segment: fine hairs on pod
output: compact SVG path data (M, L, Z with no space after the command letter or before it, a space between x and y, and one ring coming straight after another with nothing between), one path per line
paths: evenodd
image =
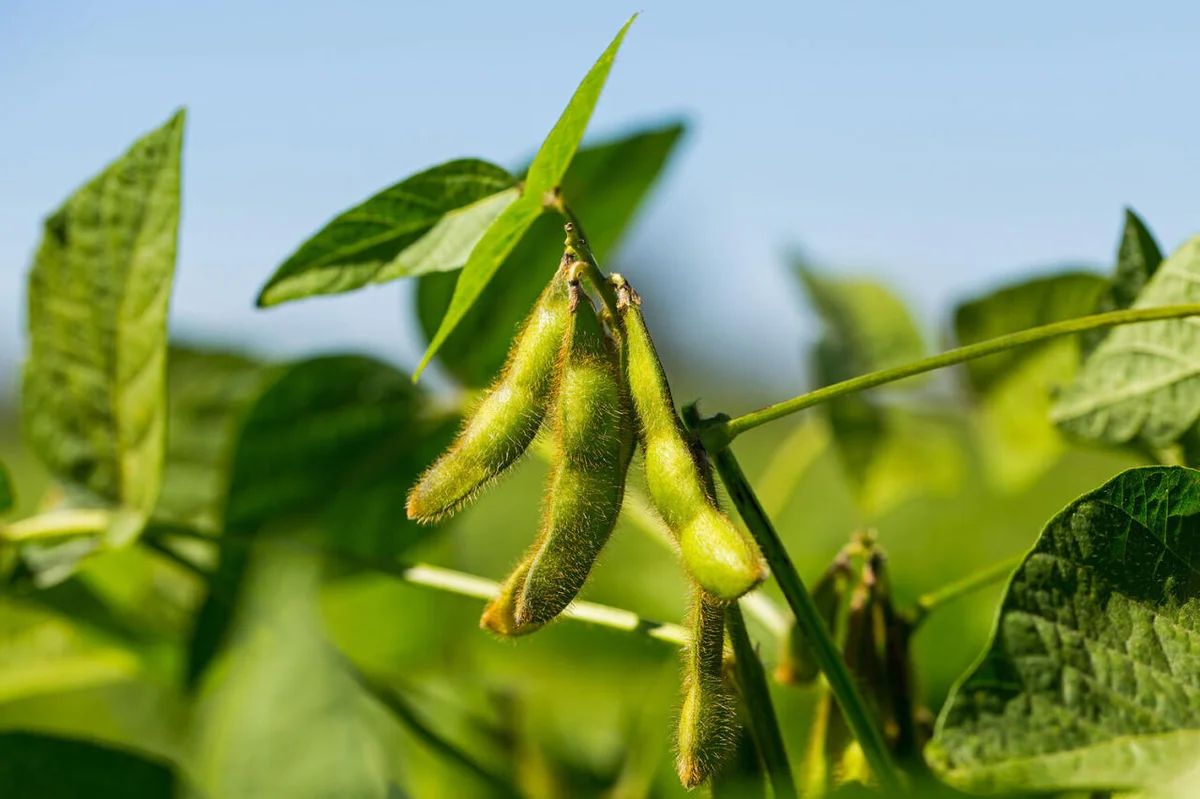
M555 618L577 596L616 524L624 494L625 478L634 447L633 419L616 346L603 329L593 305L577 279L569 281L571 323L563 342L553 407L554 457L544 504L539 537L506 584L505 590L485 610L481 625L499 634L514 635L532 631Z
M725 603L696 587L693 591L691 618L692 641L687 650L684 680L684 698L679 721L677 767L678 776L685 787L694 788L716 774L733 751L737 740L736 697L727 687L724 677L724 633Z
M766 577L767 569L754 543L719 509L708 481L705 457L693 448L677 415L668 383L642 316L639 297L621 276L609 277L615 288L623 333L627 377L644 455L644 472L652 504L677 539L685 565L695 580L708 592L729 603L758 585Z
M565 259L538 300L511 348L499 377L483 395L451 446L423 475L407 496L408 518L424 522L434 522L459 510L484 487L516 462L536 436L550 405L562 344L570 318L566 269Z

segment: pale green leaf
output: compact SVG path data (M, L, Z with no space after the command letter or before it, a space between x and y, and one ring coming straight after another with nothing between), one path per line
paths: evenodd
M983 464L990 480L1005 492L1017 492L1027 488L1057 462L1067 449L1066 441L1047 417L1056 392L1076 375L1080 346L1073 336L1015 349L965 364L965 374L977 400L976 429L979 436ZM1014 332L1090 314L1109 287L1108 280L1084 272L1067 272L1008 286L959 306L955 313L955 332L958 344L963 346Z
M582 81L556 124L533 159L524 183L522 196L504 209L472 250L458 278L450 304L414 375L414 382L477 300L511 251L552 199L549 194L558 188L578 148L623 38L636 15L628 21Z
M540 199L543 193L553 190L559 186L581 142L614 60L627 31L637 17L636 13L625 24L582 81L557 122L544 141L531 163L525 182L525 192Z
M1081 440L1112 446L1138 440L1152 447L1168 446L1180 438L1200 418L1200 404L1196 400L1200 387L1200 319L1184 318L1123 326L1114 330L1086 359L1075 382L1068 387L1052 410L1052 417L1062 430ZM1146 308L1200 301L1200 237L1193 238L1162 263L1138 297L1132 308Z
M65 799L69 797L86 797L90 799L171 799L175 794L175 774L169 765L125 750L113 748L88 741L27 732L0 733L0 783L6 796L23 799Z
M514 178L502 168L478 159L461 159L436 166L405 179L335 217L284 261L262 290L257 303L262 307L311 296L351 291L367 285L436 271L457 269L464 264L471 249L500 213L520 195Z
M121 504L147 514L154 508L160 487L166 423L166 319L175 263L180 189L180 159L184 118L182 110L162 127L135 143L130 150L72 196L48 218L29 279L28 310L30 353L25 371L23 404L28 442L57 480L87 490L101 502Z
M322 627L316 602L320 583L320 559L304 549L276 539L256 545L224 670L205 687L198 704L195 771L199 790L209 799L240 799L244 797L287 797L291 799L387 797L388 766L380 735L371 719L369 700L346 670Z
M465 386L480 387L489 384L502 365L513 336L559 263L564 241L563 220L555 214L540 217L505 260L490 283L439 350L439 362ZM679 123L643 130L579 150L562 181L562 192L579 218L585 220L588 244L602 265L606 264L683 134L683 124ZM454 293L455 276L447 273L430 274L420 278L416 300L419 319L427 340L433 339Z
M1126 471L1098 489L1078 499L1051 520L1007 587L990 644L982 657L954 689L941 714L927 757L940 776L955 786L975 792L1097 790L1135 790L1161 785L1194 766L1200 757L1200 525L1200 472L1180 467L1147 467Z

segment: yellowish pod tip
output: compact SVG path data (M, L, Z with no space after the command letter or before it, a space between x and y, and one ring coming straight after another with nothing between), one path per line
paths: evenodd
M527 556L513 571L502 586L500 592L486 605L480 620L480 627L497 635L508 637L526 634L534 631L542 625L535 624L518 624L515 617L517 599L527 576L531 559Z
M456 512L518 460L537 434L550 404L563 339L569 322L568 291L564 262L543 292L511 348L500 376L465 420L461 431L449 449L422 476L408 494L406 508L409 519L429 523L437 521Z

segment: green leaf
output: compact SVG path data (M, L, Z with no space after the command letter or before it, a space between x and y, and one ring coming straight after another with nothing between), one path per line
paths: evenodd
M1115 270L1108 290L1099 300L1093 312L1099 313L1123 309L1130 307L1164 259L1159 247L1143 221L1130 209L1125 209L1124 225L1117 253ZM1084 354L1089 354L1110 333L1112 329L1096 329L1080 335Z
M1152 447L1162 447L1177 441L1200 418L1200 404L1195 401L1200 385L1200 326L1195 319L1186 318L1123 326L1112 331L1084 362L1079 374L1052 409L1052 418L1062 430L1081 440L1111 446L1123 444L1137 439ZM1200 301L1200 236L1189 240L1157 269L1132 307L1145 308Z
M564 238L562 218L546 214L535 221L439 351L439 362L466 387L487 386L501 367L512 339L559 262ZM681 122L662 127L645 129L579 151L562 181L562 192L577 215L586 222L589 246L602 264L612 254L648 192L656 182L685 129ZM443 273L423 276L419 281L416 300L418 317L428 341L433 337L448 308L454 291L455 276Z
M305 297L346 292L371 284L461 267L484 232L520 194L515 178L500 167L474 158L446 162L405 179L335 217L284 261L259 294L258 305L264 307Z
M546 206L549 196L559 185L579 146L618 49L635 16L628 21L582 81L560 118L543 143L530 166L524 185L523 194L500 214L473 249L457 281L449 307L414 374L414 382L477 300L509 254Z
M973 792L1100 790L1132 790L1161 785L1200 761L1200 616L1200 472L1180 467L1148 467L1129 470L1068 506L1048 523L1031 552L1010 580L987 651L950 694L926 757L944 780Z
M242 419L273 373L270 367L236 352L172 346L169 353L168 370L169 409L167 423L167 446L163 485L153 519L158 523L180 525L211 534L221 530L224 500L233 445Z
M0 514L6 513L14 507L15 503L15 494L10 476L4 464L0 462Z
M24 732L0 733L0 783L6 795L23 799L64 799L68 797L87 797L91 799L171 799L175 790L175 775L168 765L129 752L86 741Z
M457 421L454 417L419 418L422 397L405 374L366 357L328 356L298 362L278 371L276 380L261 393L247 414L235 446L225 502L222 547L214 579L217 583L201 610L192 637L188 670L189 682L197 679L223 642L230 619L230 602L236 599L245 573L247 542L268 524L294 524L318 531L318 545L352 554L393 559L424 538L430 529L406 520L405 490L452 436Z
M221 677L208 683L198 703L196 777L202 795L215 799L250 797L355 797L361 799L387 796L388 766L380 735L367 714L373 709L325 635L316 604L320 582L320 560L311 553L283 541L263 539L254 549L243 600L239 605L227 662Z
M69 486L84 488L100 502L120 504L148 515L155 505L161 480L166 420L167 310L175 263L180 187L180 157L185 112L179 112L160 128L136 142L131 149L73 195L48 218L29 279L28 314L30 353L25 372L23 404L28 442L56 478Z
M977 400L975 422L984 468L990 480L1005 492L1018 492L1028 488L1060 459L1068 445L1048 417L1055 393L1073 378L1078 368L1081 347L1075 337L1064 337L1033 346L1023 347L967 363L964 372ZM1092 313L1098 300L1108 291L1109 282L1096 275L1079 272L1067 272L1007 286L981 298L960 305L955 311L955 333L959 345L969 345L986 339Z

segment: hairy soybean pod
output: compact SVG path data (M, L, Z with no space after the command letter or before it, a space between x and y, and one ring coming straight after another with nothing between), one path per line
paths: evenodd
M549 406L562 343L569 322L568 289L564 263L545 289L514 343L498 380L487 390L450 448L424 474L408 494L407 513L409 518L424 522L433 522L457 511L483 487L517 461L535 437Z
M634 445L633 418L615 343L603 331L593 305L576 280L570 285L572 321L564 348L553 414L556 456L543 513L542 528L516 607L515 618L519 626L547 623L565 609L582 588L595 561L615 527L624 495L625 480Z
M775 676L779 682L790 685L800 685L812 683L821 671L809 640L793 619L787 630ZM828 630L834 631L847 589L850 577L850 563L846 554L839 554L814 585L812 591L812 598Z
M719 509L706 477L704 456L691 447L677 414L668 384L640 310L640 299L624 279L613 275L622 322L627 377L644 454L644 468L649 495L660 516L678 539L683 560L695 580L707 591L726 602L737 599L766 578L766 568L753 542Z
M521 629L515 619L516 603L528 572L530 558L528 555L514 570L502 586L500 592L486 605L480 621L481 628L502 636L513 636L533 632L539 625L529 625Z
M723 674L724 658L724 602L696 589L691 616L692 640L687 652L687 664L684 681L685 694L679 723L677 771L682 784L688 788L696 787L717 772L734 748L738 728L736 718L736 699L725 683Z

